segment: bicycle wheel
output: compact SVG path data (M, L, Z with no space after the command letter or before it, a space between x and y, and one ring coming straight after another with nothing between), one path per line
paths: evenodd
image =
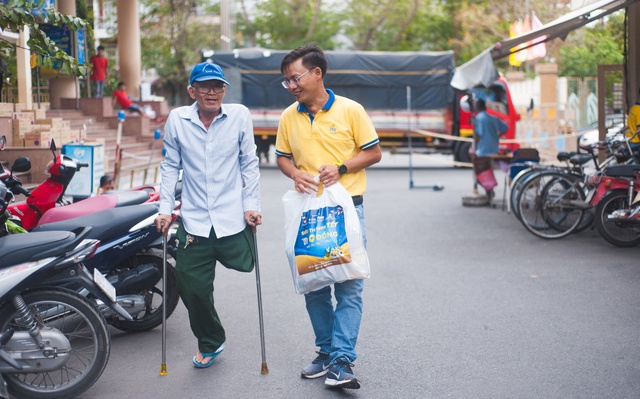
M556 172L556 170L533 168L520 172L523 173L520 177L516 176L517 180L516 179L514 185L513 190L510 196L511 205L514 214L519 221L522 222L520 212L520 195L523 189L527 183L536 178L540 175L549 173ZM527 195L523 196L526 197Z
M600 200L596 208L595 224L599 232L604 239L613 244L620 247L629 247L637 245L640 241L640 223L633 219L628 219L629 209L628 193L625 191L613 191Z
M571 175L551 180L543 190L541 201L545 220L551 227L559 232L568 234L575 231L581 225L586 207L584 191L580 185L580 179Z
M550 239L560 238L565 236L571 232L579 223L580 219L577 220L576 226L564 224L561 224L559 218L550 224L554 217L545 214L545 208L549 206L542 201L547 187L561 188L573 182L577 177L559 172L551 171L547 171L536 175L530 179L523 187L518 198L518 205L521 218L520 221L529 232L541 238ZM559 199L550 194L548 200ZM580 192L579 197L584 201L584 193ZM562 206L572 206L565 201ZM567 227L560 230L556 227ZM561 184L556 187L555 184ZM569 220L575 220L574 217Z
M519 172L512 180L509 186L509 209L514 215L517 219L521 219L520 218L517 199L520 192L524 183L537 171L531 168L527 168Z

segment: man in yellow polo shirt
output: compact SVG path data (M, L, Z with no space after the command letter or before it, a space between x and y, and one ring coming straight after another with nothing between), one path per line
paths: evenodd
M324 86L323 79L327 71L328 64L323 50L313 44L308 44L292 51L282 60L281 69L285 79L282 84L297 100L282 113L278 129L276 143L277 164L281 171L293 180L296 191L304 194L319 190L319 184L313 180L317 174L322 185L327 187L339 181L352 196L362 227L365 244L363 195L366 190L365 168L379 162L382 155L377 134L370 119L361 105L350 99L336 95ZM332 285L337 305L333 308L331 286L305 294L306 306L316 338L315 343L319 348L317 357L301 371L302 378L316 378L327 375L325 384L333 387L357 389L362 386L352 369L356 356L355 348L362 315L362 291L365 280L351 280Z
M640 128L640 89L639 89L635 104L631 107L628 116L628 124L627 137L633 136ZM630 141L633 143L640 143L640 137L636 136Z

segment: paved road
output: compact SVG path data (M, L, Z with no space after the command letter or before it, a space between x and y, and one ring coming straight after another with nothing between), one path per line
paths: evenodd
M210 369L193 369L190 359L197 350L182 303L168 321L168 376L160 376L161 350L161 329L139 334L113 332L111 358L103 376L82 398L334 398L349 397L372 398L640 398L640 325L638 311L640 304L640 248L621 249L610 246L592 230L557 241L540 240L524 230L514 217L499 209L462 207L461 197L470 192L470 170L433 168L413 171L414 185L444 184L446 190L410 189L407 170L374 169L369 172L369 189L365 197L372 278L365 283L365 311L358 347L357 374L364 384L359 391L331 391L319 380L301 380L298 372L314 355L313 336L302 298L294 292L284 250L281 197L291 184L275 169L264 169L262 175L264 225L258 230L264 304L269 375L260 375L260 346L254 274L241 274L221 268L216 280L216 303L228 335L227 348Z

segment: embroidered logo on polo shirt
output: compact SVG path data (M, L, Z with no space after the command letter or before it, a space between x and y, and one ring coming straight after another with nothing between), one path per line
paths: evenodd
M334 133L337 132L337 128L336 128L335 124L333 124L329 127L329 131Z

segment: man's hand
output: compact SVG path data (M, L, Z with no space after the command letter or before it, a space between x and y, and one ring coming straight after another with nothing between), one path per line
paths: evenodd
M318 183L311 174L302 172L297 169L296 173L292 174L292 178L294 182L294 187L297 192L302 193L310 194L312 192L318 192Z
M172 222L172 217L169 215L163 215L161 214L156 217L155 221L156 227L158 232L161 232L163 236L167 236L168 234L169 228Z
M253 227L255 227L261 224L261 214L256 211L250 210L244 212L244 217L247 224Z
M338 182L340 178L339 169L338 165L330 165L324 164L318 169L319 173L319 178L321 183L326 187L328 187Z

